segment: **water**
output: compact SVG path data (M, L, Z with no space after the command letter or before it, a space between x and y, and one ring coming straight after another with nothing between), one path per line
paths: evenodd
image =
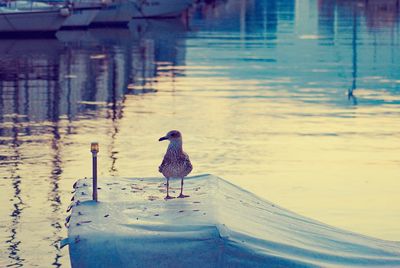
M158 167L167 144L157 142L170 129L182 130L185 144L194 166L193 174L210 173L216 174L290 210L335 226L388 240L400 240L400 200L398 175L400 171L400 50L399 5L397 0L363 1L228 0L197 5L190 13L189 20L133 21L128 29L92 29L87 31L59 32L56 39L0 39L0 266L21 266L34 267L69 266L68 249L58 249L58 242L67 235L64 223L71 196L71 188L76 179L90 175L89 143L94 140L100 142L99 177L159 176Z

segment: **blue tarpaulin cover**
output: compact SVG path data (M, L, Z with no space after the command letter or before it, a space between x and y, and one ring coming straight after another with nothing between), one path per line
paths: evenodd
M77 183L69 226L67 243L69 248L72 267L239 267L400 267L400 243L381 240L338 229L291 212L258 197L222 179L212 175L188 177L185 181L185 192L190 198L165 200L165 187L163 178L121 178L99 179L99 203L91 201L91 179L81 179ZM172 182L175 187L173 195L178 195L180 182Z

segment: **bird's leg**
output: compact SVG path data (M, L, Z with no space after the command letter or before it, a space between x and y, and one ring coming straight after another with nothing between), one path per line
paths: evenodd
M189 197L189 195L183 195L183 178L181 178L181 187L180 196L179 194L178 198L182 198Z
M167 190L167 194L165 198L164 199L166 200L174 198L175 197L171 197L169 194L169 178L167 178L167 183L166 184Z

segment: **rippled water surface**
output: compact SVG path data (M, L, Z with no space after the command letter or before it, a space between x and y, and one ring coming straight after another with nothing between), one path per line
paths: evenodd
M399 3L395 0L371 1L341 0L227 0L195 5L187 19L133 21L128 29L91 29L87 31L58 32L57 39L0 39L0 266L21 266L34 267L69 266L68 249L58 249L59 240L67 236L64 222L73 184L77 178L91 175L89 145L94 140L100 142L99 177L117 177L159 176L157 169L167 144L157 142L170 128L183 131L185 147L194 165L193 174L210 173L218 175L286 208L332 225L388 240L400 240L400 62Z

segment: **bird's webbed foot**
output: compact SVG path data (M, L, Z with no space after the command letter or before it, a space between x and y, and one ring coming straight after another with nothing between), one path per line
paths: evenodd
M173 197L169 195L168 195L164 198L166 200L173 199L176 197Z
M176 198L185 198L190 196L188 195L183 195L182 193Z

